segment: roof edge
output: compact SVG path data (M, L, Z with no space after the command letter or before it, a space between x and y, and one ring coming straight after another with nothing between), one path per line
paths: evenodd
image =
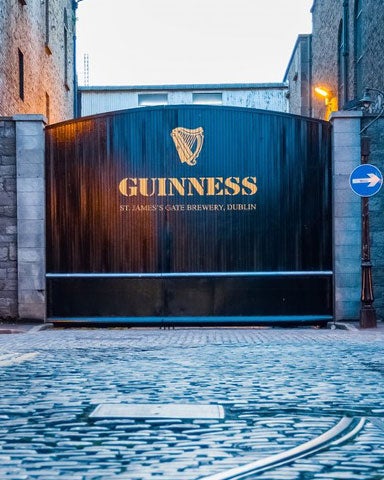
M124 85L88 86L79 86L78 90L83 92L92 91L106 91L104 90L113 91L163 91L168 90L172 91L179 90L233 90L256 89L286 89L287 85L283 82L276 82L274 83L240 83L208 84L190 84L158 85Z

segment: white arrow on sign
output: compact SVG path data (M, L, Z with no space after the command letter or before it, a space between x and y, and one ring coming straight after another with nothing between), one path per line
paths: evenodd
M368 177L370 178L362 178L352 179L352 184L359 184L368 183L367 187L373 187L379 182L381 182L381 180L376 174L372 173L368 173Z

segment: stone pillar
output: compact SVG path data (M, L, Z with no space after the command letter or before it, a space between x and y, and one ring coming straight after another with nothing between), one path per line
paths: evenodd
M16 190L16 159L15 126L13 120L8 117L1 117L0 120L0 319L16 319L18 314L17 305L17 293L18 289L17 280L17 259L16 254L17 239Z
M361 288L361 199L351 189L349 183L349 177L354 168L361 163L361 143L360 134L362 111L339 111L332 113L330 120L333 126L332 150L333 166L333 235L334 279L335 321L348 320L359 320Z
M41 115L15 115L13 119L16 124L16 161L17 183L17 247L18 269L18 315L20 319L37 320L46 320L45 263L45 163L45 139L44 132L45 118Z

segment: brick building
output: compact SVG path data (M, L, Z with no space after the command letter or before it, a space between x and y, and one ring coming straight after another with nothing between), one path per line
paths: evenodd
M44 139L43 130L45 121L51 123L73 118L75 94L74 56L76 0L0 0L0 221L0 318L45 318L44 293L45 283L43 270L45 241L44 232L45 215L44 188Z
M16 114L43 114L48 120L50 124L73 117L74 87L74 8L77 4L71 0L20 0L16 1L0 0L0 116L10 116Z
M305 114L318 118L326 118L333 111L353 108L351 101L359 99L363 96L365 88L383 89L384 49L384 6L382 1L372 0L314 0L311 11L313 28L311 35L299 35L286 71L284 81L289 83L290 112L296 114ZM323 98L314 94L314 87L322 87L332 94L326 106ZM380 108L382 101L373 90L371 93L374 101L373 110Z
M370 154L369 161L383 171L384 145L384 82L383 76L384 64L384 5L382 0L314 0L312 8L312 34L299 36L287 68L284 80L289 84L289 112L296 114L328 119L336 112L338 116L353 112L362 116L360 126L361 133L369 137L370 145ZM382 191L369 200L370 222L370 240L375 300L374 305L380 319L384 317L384 198ZM348 179L351 172L350 165L342 171L334 171L334 187L336 192L342 192L340 204L335 200L334 213L344 215L344 203L350 194ZM360 243L359 235L361 227L357 217L339 217L339 222L345 225L345 230L357 229L356 242ZM343 247L345 268L352 268L352 264L360 264L360 259L351 254L352 244L346 243ZM373 103L365 110L361 101L367 88ZM329 97L325 99L315 93L315 87L320 87L329 93ZM345 156L351 158L353 155L350 147ZM346 285L340 287L341 292Z

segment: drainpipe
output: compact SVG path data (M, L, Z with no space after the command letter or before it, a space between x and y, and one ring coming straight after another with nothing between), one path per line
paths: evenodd
M308 109L309 109L308 113L311 118L313 115L312 94L312 66L313 62L312 57L312 34L311 34L308 39L308 89L309 95Z
M343 72L344 94L343 103L344 105L348 102L349 96L348 80L349 66L349 0L344 0L343 3L343 53L342 51L344 65Z
M76 118L79 116L78 105L78 92L77 71L76 64L77 48L76 25L76 12L78 7L78 3L83 0L72 0L72 7L74 19L73 20L73 89L74 93L73 104L74 117Z

